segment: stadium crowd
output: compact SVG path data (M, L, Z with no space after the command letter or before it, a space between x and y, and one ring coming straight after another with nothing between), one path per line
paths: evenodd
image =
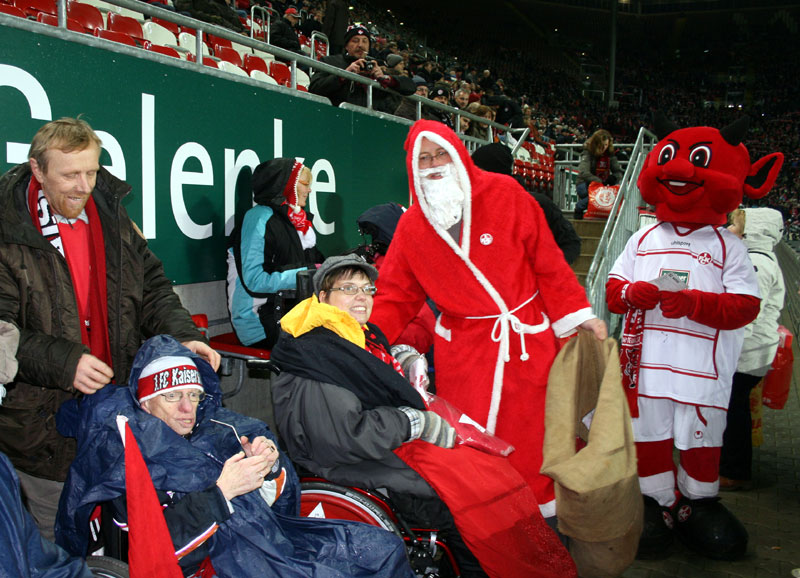
M608 58L599 56L607 51L607 37L585 26L578 31L585 38L559 37L558 49L543 38L535 38L521 14L495 15L499 25L480 28L480 34L463 34L476 26L478 15L468 11L450 11L447 6L430 6L423 16L400 5L388 7L379 0L358 0L346 4L346 24L360 24L372 33L368 55L382 62L387 73L414 79L418 94L434 99L437 93L449 95L436 100L515 127L531 127L531 140L561 144L583 144L592 133L601 128L609 131L617 143L633 143L641 126L652 129L653 112L662 111L680 126L704 125L721 127L745 113L752 119L747 141L753 155L779 149L788 157L774 190L765 198L750 204L778 208L786 220L786 236L800 237L800 219L796 184L800 165L800 142L797 64L800 60L797 44L774 28L791 25L756 13L743 24L732 14L690 18L681 40L681 49L670 50L669 24L620 18L617 51L615 106L609 107L603 97L607 88ZM296 29L308 35L314 30L331 30L335 10L328 6L346 3L317 0L265 2L278 15L297 9ZM604 71L600 79L583 75L585 63L593 63ZM734 43L716 31L736 26L742 38ZM464 125L466 134L483 137L485 127ZM392 67L386 66L386 57L394 53L403 59ZM238 8L249 9L248 0L239 0ZM457 100L458 91L465 91L467 102ZM340 8L337 27L344 27Z

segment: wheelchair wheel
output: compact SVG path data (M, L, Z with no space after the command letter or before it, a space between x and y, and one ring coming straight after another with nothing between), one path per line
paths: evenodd
M386 511L367 496L353 489L327 482L301 482L301 516L357 521L380 527L402 537L399 526Z
M100 578L129 578L129 571L126 563L116 559L104 556L88 556L86 561L93 575Z

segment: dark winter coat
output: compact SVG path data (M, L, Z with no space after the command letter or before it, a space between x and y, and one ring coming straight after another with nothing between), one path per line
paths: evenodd
M12 169L0 178L0 319L13 323L20 328L20 341L17 356L19 368L15 381L7 385L8 395L0 408L0 451L5 452L17 468L33 476L63 481L75 453L74 440L64 438L56 431L55 415L62 403L80 395L72 386L79 358L90 350L82 344L78 310L67 261L37 230L31 219L27 204L27 190L31 174L27 162ZM181 341L204 339L181 304L159 262L120 203L131 187L101 168L92 195L101 221L106 253L109 336L115 383L124 383L137 350L145 337L160 333L171 334Z
M276 18L272 23L270 27L270 44L301 54L301 49L298 36L296 31L292 26L290 22L284 18Z
M367 106L367 86L358 82L345 80L335 75L319 70L313 74L309 88L309 92L329 98L333 106L338 106L343 102L365 107ZM373 109L393 114L397 106L397 102L394 95L384 90L373 89ZM402 95L409 95L414 93L416 89L414 82L409 78L404 76L389 76L387 87ZM346 54L336 54L323 57L322 62L345 70L352 62Z

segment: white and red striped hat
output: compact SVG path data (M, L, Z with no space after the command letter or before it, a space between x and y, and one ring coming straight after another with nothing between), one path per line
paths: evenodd
M174 390L195 389L204 390L200 373L192 359L184 356L165 356L156 359L147 364L140 374L137 385L137 396L140 403L156 396L168 390Z

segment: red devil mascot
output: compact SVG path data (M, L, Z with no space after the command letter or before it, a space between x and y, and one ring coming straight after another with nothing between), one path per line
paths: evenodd
M743 195L755 199L765 196L775 182L784 158L781 153L772 153L751 164L748 149L742 144L749 122L745 116L722 130L706 127L679 128L663 118L655 122L660 141L648 155L637 182L643 199L656 207L657 223L634 234L611 270L606 287L609 310L626 315L620 347L623 381L629 399L637 448L640 486L645 499L645 525L638 554L643 557L667 556L675 533L692 549L715 559L734 559L745 554L748 534L742 524L719 502L719 462L733 375L743 341L743 328L759 313L760 297L755 273L743 243L725 229L726 215L740 204ZM673 464L673 447L679 451L679 466Z

